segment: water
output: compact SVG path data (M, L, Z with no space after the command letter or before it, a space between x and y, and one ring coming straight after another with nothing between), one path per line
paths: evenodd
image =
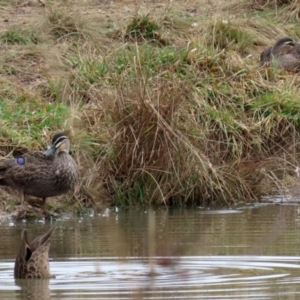
M112 211L97 215L92 212L82 217L64 217L48 223L37 220L18 222L8 219L0 219L0 299L257 299L300 299L300 211L297 204L271 204L243 207L236 209L185 209L168 211L161 209L154 212L134 209ZM50 270L57 277L49 280L23 280L15 282L13 275L14 262L20 243L20 235L23 228L27 228L30 239L45 232L52 225L57 226L51 238L50 261Z

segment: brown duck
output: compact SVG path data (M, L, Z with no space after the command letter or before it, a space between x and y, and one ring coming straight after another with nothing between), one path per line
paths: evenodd
M290 38L286 37L281 39L280 39L272 46L267 47L260 55L260 66L268 65L272 63L279 68L284 69L289 71L290 70L299 71L300 67L300 43L295 42Z
M50 241L51 235L54 229L54 226L44 234L36 238L31 242L28 241L27 233L26 229L23 230L21 236L21 246L15 262L14 271L14 277L17 279L45 279L53 277L50 272L49 261L49 255Z
M56 133L53 137L51 147L43 153L41 152L29 152L19 157L12 159L6 159L0 162L0 185L4 186L8 186L14 189L21 191L21 202L23 206L26 195L34 196L42 199L41 209L45 212L46 198L61 195L66 193L74 188L78 182L79 174L77 165L73 158L69 155L70 145L69 139L65 133ZM57 155L53 155L56 151Z

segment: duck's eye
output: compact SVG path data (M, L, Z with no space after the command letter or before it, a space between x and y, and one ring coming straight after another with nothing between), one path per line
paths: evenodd
M17 159L17 163L20 165L25 165L25 158L23 157L18 157Z

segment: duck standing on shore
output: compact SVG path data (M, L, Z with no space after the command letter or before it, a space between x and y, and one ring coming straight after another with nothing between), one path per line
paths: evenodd
M79 174L78 167L76 163L69 153L70 147L70 143L69 139L65 133L56 133L53 137L52 144L48 150L43 153L36 151L26 153L22 156L11 159L5 159L0 162L0 185L9 187L21 191L21 204L25 209L24 200L27 194L41 199L42 197L41 210L46 213L46 198L58 196L66 193L69 191L74 189L78 182L79 178Z

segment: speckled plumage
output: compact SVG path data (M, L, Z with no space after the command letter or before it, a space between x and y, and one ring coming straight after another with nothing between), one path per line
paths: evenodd
M14 277L17 279L42 279L51 278L52 276L50 272L49 261L49 255L50 241L51 235L54 229L54 227L48 231L44 234L36 238L31 242L28 241L27 233L26 229L23 230L21 236L21 246L15 262L14 273Z
M21 158L7 159L0 162L0 185L10 187L22 191L22 203L24 196L29 195L42 198L42 209L45 210L45 204L46 198L61 195L66 193L74 188L78 181L79 175L77 164L69 154L69 138L63 133L58 133L54 135L51 148L44 153L40 152L31 152L24 154ZM56 156L51 153L57 150L57 155Z
M273 64L279 68L287 70L292 70L299 71L300 67L300 43L295 42L291 39L287 37L280 39L272 46L267 47L261 54L260 59L260 66L263 66L267 64Z

